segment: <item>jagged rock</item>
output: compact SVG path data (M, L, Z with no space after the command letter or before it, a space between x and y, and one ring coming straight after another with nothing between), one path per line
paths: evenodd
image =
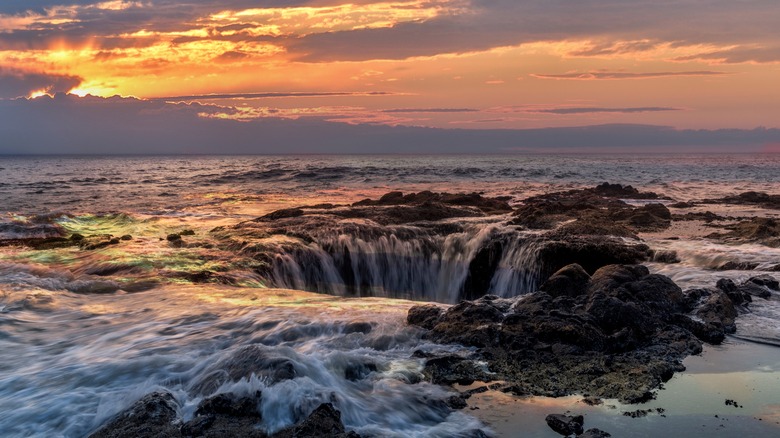
M582 391L596 397L619 398L626 402L642 402L654 397L651 390L684 368L680 362L685 356L701 352L702 342L720 343L726 330L733 330L734 308L727 295L719 291L684 294L668 277L650 273L646 267L639 265L610 265L597 270L590 278L572 265L556 275L546 286L556 297L542 291L507 300L489 296L473 301L463 302L437 315L432 312L425 318L419 317L426 309L419 305L411 309L412 321L423 321L430 330L426 336L437 342L456 343L477 348L477 355L487 363L491 374L457 367L464 363L472 363L474 359L450 358L433 361L440 382L498 379L509 382L508 391L518 394L559 396ZM686 315L700 306L699 315L709 320L701 323ZM574 284L576 277L582 284Z
M181 423L178 413L178 406L173 396L167 392L154 392L143 397L91 435L88 438L116 438L135 437L139 438L154 437L181 437L180 427Z
M582 415L574 416L569 416L562 414L549 414L545 419L549 427L559 434L566 436L584 433L583 432L583 427L584 419Z

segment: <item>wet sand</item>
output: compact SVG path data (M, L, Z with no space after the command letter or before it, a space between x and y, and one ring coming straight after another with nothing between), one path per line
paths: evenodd
M706 346L702 355L688 357L684 362L688 370L674 376L657 395L657 399L644 404L626 405L607 399L602 405L590 406L584 403L580 395L559 398L537 397L517 397L493 391L475 395L468 401L467 411L491 426L492 430L500 437L560 437L544 421L547 414L568 412L572 415L585 415L585 430L595 427L610 433L615 437L674 437L715 436L719 437L780 436L780 348L741 340L731 337L721 346ZM638 410L651 410L645 417L633 418L622 414ZM726 404L726 400L736 400L738 407Z

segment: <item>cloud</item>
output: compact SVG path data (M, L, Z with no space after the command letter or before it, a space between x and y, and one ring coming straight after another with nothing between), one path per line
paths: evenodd
M705 52L693 55L675 58L676 61L691 61L696 60L715 61L728 64L746 63L750 62L755 63L775 63L780 62L780 45L769 47L737 47L724 50Z
M361 92L271 92L249 93L235 93L209 94L174 96L156 98L151 100L164 101L180 101L203 100L249 99L278 98L297 98L320 97L351 96L388 96L395 95L396 93L380 91L371 91Z
M672 77L703 76L718 76L727 75L728 73L716 71L703 70L699 71L654 72L634 72L612 71L602 71L574 72L562 74L532 74L531 76L542 79L571 80L615 80L638 79L646 79Z
M759 128L751 130L678 130L667 127L640 125L605 125L578 127L517 130L497 129L443 129L397 126L334 123L314 116L295 120L267 117L242 122L201 116L225 111L223 107L199 104L178 104L129 98L76 97L71 95L58 94L51 98L0 100L0 154L249 154L298 153L494 153L524 150L546 151L555 150L582 150L657 151L665 149L673 151L760 151L766 144L780 144L780 130Z
M654 112L675 111L679 111L679 108L665 107L628 107L620 108L598 107L561 107L559 108L552 108L526 109L520 112L555 114L561 115L580 114L603 113L624 113L629 114L633 113Z
M466 108L396 108L392 109L385 109L380 112L387 113L461 113L478 112L478 109Z
M0 99L4 99L29 96L34 92L44 92L48 93L65 92L69 91L82 83L83 79L77 76L52 74L36 72L30 72L9 68L0 67Z

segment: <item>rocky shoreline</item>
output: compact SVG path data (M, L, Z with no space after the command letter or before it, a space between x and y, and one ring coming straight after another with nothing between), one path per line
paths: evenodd
M473 391L496 390L516 395L563 396L577 393L595 402L604 397L627 403L641 403L652 399L659 388L683 367L684 357L701 352L703 343L718 344L737 329L738 314L747 311L753 300L769 299L780 290L777 279L760 274L738 284L725 278L708 287L683 290L665 275L652 274L642 262L678 263L676 253L652 248L639 236L670 229L675 222L700 221L714 230L705 239L723 243L752 243L773 247L780 246L780 221L766 217L724 217L711 212L680 212L703 205L738 204L778 209L778 196L752 192L721 199L682 203L653 192L642 192L630 186L604 183L596 187L534 196L514 206L508 198L466 194L390 192L376 200L367 199L350 205L322 204L284 209L229 227L218 227L191 247L213 248L233 254L256 275L269 281L287 280L289 264L308 269L296 278L302 288L325 293L335 277L345 296L368 296L382 286L389 295L434 301L440 296L410 294L411 282L375 278L369 262L385 270L410 269L433 260L440 264L447 255L442 242L464 252L473 251L463 263L464 275L456 295L448 296L450 308L435 304L416 305L409 310L407 324L418 327L431 342L471 347L470 355L439 355L417 350L410 359L424 362L423 378L438 385L485 383L483 387L431 402L448 412L465 408ZM264 421L258 410L262 394L213 394L221 382L194 382L192 390L204 398L187 422L173 394L161 391L148 394L93 433L90 437L155 436L358 437L343 426L336 401L322 404L299 416L293 426L268 434L261 427ZM291 363L266 355L260 347L240 350L232 362L220 363L213 371L235 381L255 375L271 382L296 378ZM94 251L132 241L131 236L65 234L53 223L42 221L48 236L0 240L0 246L23 246L38 250L66 248ZM525 294L498 290L502 259L523 248L531 248L523 260L529 263ZM233 283L228 272L176 272L169 272L170 278L197 283ZM570 417L549 416L550 427L564 435L609 436L602 431L585 430ZM469 233L467 221L489 222L474 248L454 237ZM159 238L172 248L187 248L192 231ZM752 270L757 266L738 260L722 264L721 270ZM353 370L356 380L377 370L369 363ZM125 292L143 291L156 285L127 282ZM354 249L367 241L378 245L360 254ZM464 431L463 436L485 437L483 430ZM115 275L114 270L89 273L101 278ZM116 289L75 291L79 293L106 293Z

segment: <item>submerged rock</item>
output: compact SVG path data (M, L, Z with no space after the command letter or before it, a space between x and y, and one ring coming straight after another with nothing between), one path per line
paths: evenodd
M206 394L211 393L224 383L237 381L241 379L248 379L253 375L265 379L269 385L280 381L292 379L297 375L294 363L288 358L276 355L272 349L259 345L248 345L238 349L229 357L208 368L192 386L192 391L197 394Z
M591 277L579 266L571 265L555 273L540 291L504 301L489 297L473 301L465 301L440 313L429 306L415 306L409 310L409 322L429 329L427 336L437 342L456 343L477 348L477 357L485 361L490 371L473 366L475 360L449 357L429 359L426 368L435 381L446 383L490 379L507 380L507 390L514 393L559 396L581 391L603 398L618 398L626 402L641 402L653 397L652 390L684 368L680 362L685 356L701 352L703 342L720 343L727 332L733 332L736 311L730 298L722 291L684 292L667 277L650 273L646 267L639 265L611 265L598 269ZM692 309L702 322L687 316Z

